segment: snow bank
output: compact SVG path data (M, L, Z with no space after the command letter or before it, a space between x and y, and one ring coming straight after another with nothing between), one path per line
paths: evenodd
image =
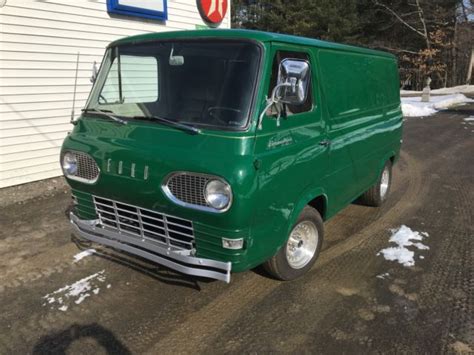
M462 85L460 86L431 90L431 93L435 95L457 94L474 94L474 85ZM420 94L422 94L422 91L420 91L400 90L401 95Z
M424 232L419 232L411 230L408 226L403 225L398 229L391 230L392 235L388 241L397 245L396 246L383 249L376 255L383 255L386 260L392 261L396 261L407 267L415 265L415 252L406 247L413 246L419 250L427 250L430 248L420 242L424 239L422 238L428 237L428 233Z
M50 305L52 309L57 304L59 310L63 311L67 311L69 301L74 301L75 304L80 304L88 297L89 297L93 294L97 295L100 290L97 284L105 282L106 279L104 274L105 270L100 271L77 281L70 285L67 285L43 297L46 301L42 306ZM108 284L106 288L110 288Z
M437 111L433 108L428 105L423 104L425 103L413 102L406 102L403 97L402 100L402 108L403 116L406 117L421 117L430 116L436 113Z
M74 256L74 263L76 263L84 258L93 254L97 252L96 251L95 249L87 249L75 255Z
M450 108L451 107L470 102L474 102L474 100L467 98L465 95L461 94L454 94L456 95L437 96L431 97L431 101L434 105L433 107L437 110L441 110Z
M455 94L453 95L431 96L431 102L421 102L421 97L405 97L401 98L403 115L406 117L422 117L429 116L435 114L439 110L447 109L455 106L464 104L465 103L474 102L474 100L468 98L464 95L460 94Z

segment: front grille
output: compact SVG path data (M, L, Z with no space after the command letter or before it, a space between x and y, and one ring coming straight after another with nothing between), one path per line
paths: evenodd
M94 205L101 224L104 227L120 233L127 233L142 239L147 239L155 241L165 247L169 247L182 250L190 250L194 249L194 235L192 222L187 220L167 215L154 211L112 200L100 197L94 196Z
M209 207L209 206L204 197L204 190L207 183L211 178L211 177L205 175L182 173L178 173L170 177L167 183L167 186L171 194L177 199L183 202L190 204Z
M77 161L77 173L73 176L69 176L70 179L84 180L90 183L97 181L99 174L99 169L96 163L92 157L85 153L79 152L69 152L74 155Z

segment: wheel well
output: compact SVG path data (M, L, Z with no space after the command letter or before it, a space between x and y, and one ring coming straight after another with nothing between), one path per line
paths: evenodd
M320 195L309 202L308 205L309 205L317 210L320 214L323 220L325 220L326 212L326 200L324 196L322 195Z

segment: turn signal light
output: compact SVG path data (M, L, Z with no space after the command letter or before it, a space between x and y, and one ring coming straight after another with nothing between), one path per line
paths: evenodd
M223 248L235 250L242 249L244 244L244 242L243 238L236 239L232 239L222 238L222 244Z

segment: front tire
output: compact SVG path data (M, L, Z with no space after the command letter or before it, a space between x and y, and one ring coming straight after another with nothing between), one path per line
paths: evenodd
M384 203L388 196L390 190L392 179L392 164L390 160L386 162L386 163L382 171L376 184L364 193L360 198L361 202L366 205L374 207L379 207Z
M264 263L264 267L269 274L278 279L286 281L298 278L311 269L319 254L323 240L324 232L323 221L318 211L310 206L306 206L301 213L291 231L287 241L273 257Z

